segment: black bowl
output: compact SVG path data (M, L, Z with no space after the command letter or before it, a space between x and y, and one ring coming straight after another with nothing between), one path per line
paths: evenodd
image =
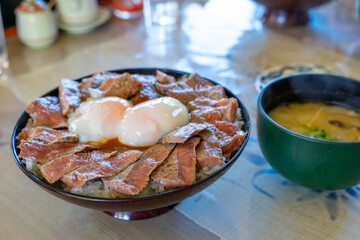
M34 182L48 192L57 197L72 203L85 207L105 211L117 218L127 220L148 218L165 212L170 209L177 203L199 192L207 187L214 182L226 172L234 163L238 158L244 149L250 137L250 120L249 115L243 104L235 95L225 88L226 96L237 98L244 123L243 130L248 132L247 136L239 149L231 155L231 159L218 170L205 178L185 187L157 194L151 195L128 198L101 198L84 196L67 192L50 184L43 180L38 178L28 171L25 166L18 157L19 151L17 147L19 143L17 142L16 137L25 126L30 117L25 111L20 117L14 129L11 141L11 149L16 163L23 172L28 177ZM178 77L188 73L184 72L166 69L142 68L135 68L133 69L127 69L111 70L111 72L123 73L126 72L133 74L155 75L157 69L176 77ZM58 96L58 88L56 88L42 96ZM75 79L78 81L91 75ZM216 84L216 82L206 79Z

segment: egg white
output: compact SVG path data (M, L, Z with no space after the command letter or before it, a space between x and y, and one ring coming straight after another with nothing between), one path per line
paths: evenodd
M116 97L107 97L99 99L87 101L80 104L76 111L68 118L69 131L78 134L80 142L84 142L103 143L110 139L117 137L116 133L116 129L118 124L121 120L122 116L126 109L132 106L127 100Z
M106 97L99 99L93 100L82 103L72 115L68 118L69 131L76 133L79 137L80 142L89 142L97 144L105 143L106 141L114 138L118 138L119 142L124 145L136 147L143 147L150 146L158 142L161 137L174 130L178 127L183 126L189 123L189 115L187 107L176 99L169 97L164 97L151 100L132 106L127 100L115 97Z
M174 130L178 127L183 126L189 123L189 114L186 106L176 99L169 97L163 97L144 102L126 110L120 123L117 128L117 135L120 142L126 145L142 147L150 146L158 142L161 137Z

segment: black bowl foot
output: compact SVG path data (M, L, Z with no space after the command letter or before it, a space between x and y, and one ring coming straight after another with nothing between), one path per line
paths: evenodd
M103 211L107 214L112 216L117 219L124 220L140 220L154 217L165 213L174 208L177 204L174 204L172 205L156 209L142 211L126 212L113 212Z

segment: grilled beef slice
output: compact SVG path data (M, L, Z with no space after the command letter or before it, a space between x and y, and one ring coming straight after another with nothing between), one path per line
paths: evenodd
M188 89L193 90L192 88L183 81L178 81L180 82L175 82L167 84L163 84L157 83L155 84L156 88L162 95L167 96L169 95L169 90L179 90Z
M222 147L223 154L230 154L236 150L243 142L247 134L247 132L245 132L239 129L235 124L225 121L216 121L214 124L219 131L218 133L217 131L218 138L221 139L222 145L221 149Z
M208 108L206 109L199 109L195 110L190 113L190 121L196 123L201 123L205 122L212 123L218 120L223 120L223 116L221 112L217 109Z
M59 88L59 97L61 109L62 114L65 116L69 113L70 113L74 112L77 107L79 106L81 101L80 96L80 91L79 86L80 84L76 81L75 81L68 79L61 79L60 85Z
M184 79L184 82L191 87L195 89L197 89L201 87L211 86L215 85L214 84L207 80L203 78L198 74L197 73L193 73L192 75L191 73L187 79Z
M239 129L235 124L225 121L215 121L213 126L209 127L206 131L199 133L200 138L210 143L215 146L221 147L223 154L230 154L236 150L243 142L247 134L248 133Z
M154 182L159 183L163 186L168 189L172 189L187 186L195 182L196 176L196 156L195 149L201 139L196 137L195 138L191 138L184 143L178 144L177 145L168 158L164 161L162 165L153 172L151 176Z
M42 97L38 98L29 104L28 104L26 108L26 112L33 116L33 126L47 126L53 128L63 128L67 127L67 123L66 118L62 115L58 97L53 96Z
M149 148L140 156L139 160L129 166L118 174L114 176L106 178L103 178L103 181L107 187L115 191L130 195L137 195L145 188L148 183L150 174L166 159L176 144L156 144Z
M185 105L191 101L192 101L199 97L205 97L217 100L219 100L225 97L225 91L223 87L219 85L215 85L217 86L212 86L202 87L196 90L191 88L181 89L169 89L167 94L171 97L178 99L181 103L185 104Z
M47 144L34 140L30 140L21 142L18 147L20 150L19 158L26 158L34 160L41 163L45 163L53 159L66 155L73 153L89 150L96 149L96 146L80 143L53 143Z
M190 74L190 76L181 81L174 82L170 80L169 82L165 81L164 82L166 83L158 83L156 84L156 88L161 94L165 96L169 96L170 92L170 89L173 93L174 95L174 91L186 90L191 91L198 90L201 88L205 88L213 86L214 84L207 80L201 77L197 74Z
M136 150L126 150L128 151L119 152L114 156L110 158L106 159L102 159L98 161L90 163L73 171L66 175L61 178L61 180L71 187L81 188L87 181L98 178L111 176L116 174L137 160L143 152Z
M39 127L25 128L18 134L17 139L19 142L24 141L32 140L36 140L40 141L44 143L53 143L66 142L71 143L78 142L79 139L77 135L73 133L63 130L56 130L48 127L40 126Z
M191 122L208 122L212 123L217 120L222 120L231 122L235 121L237 117L238 105L237 99L233 98L225 98L218 100L207 98L202 97L188 103L187 106L190 112Z
M208 127L211 125L204 123L190 123L184 126L180 127L179 127L173 131L167 134L160 140L162 144L175 143L183 143L188 139L193 136L203 131Z
M223 141L220 140L216 133L220 131L213 125L207 128L207 129L197 135L201 138L201 139L217 147L219 147L221 148Z
M198 170L202 169L206 167L212 167L224 165L222 152L221 148L214 145L209 142L205 141L202 140L199 144L196 149L196 166Z
M160 83L161 84L167 84L174 83L176 81L174 77L163 72L159 70L157 70L156 73L156 82Z
M99 87L99 91L100 90L103 92L103 96L114 96L124 98L126 99L134 95L142 89L143 87L142 83L139 81L134 77L128 73L124 73L122 74L117 74L113 76L110 78L105 79Z
M142 83L143 87L135 96L130 99L135 105L148 100L155 99L159 97L159 94L154 86L155 82L155 78L152 77L154 76L148 75L132 75L134 76Z
M115 73L105 72L99 72L101 73L97 73L92 76L88 78L85 78L81 80L79 88L80 88L81 97L82 101L85 101L90 95L89 89L92 88L94 89L99 87L105 79L111 78L116 76L116 74Z
M94 162L103 160L108 158L116 154L116 151L104 151L97 150L93 151L84 153L72 154L60 157L39 166L40 171L41 173L49 183L53 183L59 179L63 176L80 167L87 164Z

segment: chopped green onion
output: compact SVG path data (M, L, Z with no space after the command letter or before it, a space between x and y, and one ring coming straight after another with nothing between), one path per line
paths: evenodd
M176 79L176 81L181 81L187 78L188 78L189 75L187 74L185 74L181 76Z
M311 128L305 125L304 126L304 133L302 133L306 136L318 139L334 141L336 141L336 138L330 138L328 135L327 131L323 129L319 129L318 127Z

